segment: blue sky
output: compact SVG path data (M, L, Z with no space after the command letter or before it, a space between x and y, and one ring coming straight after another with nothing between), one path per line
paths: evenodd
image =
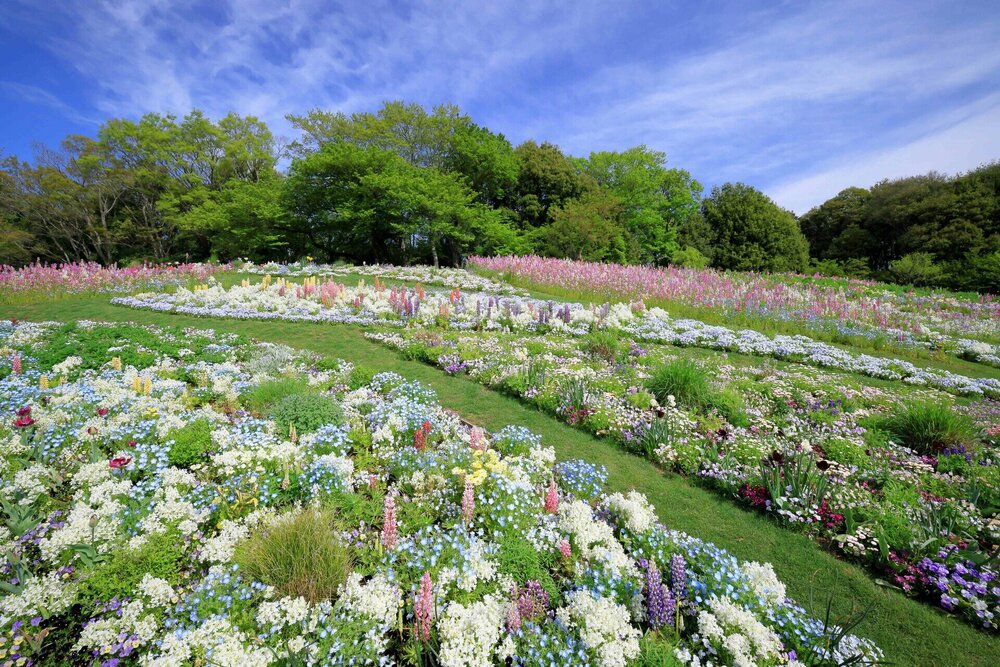
M687 169L706 186L739 180L761 188L782 205L801 213L847 186L936 170L954 174L1000 157L1000 7L995 0L980 2L603 2L460 2L384 3L377 0L344 3L298 0L288 2L176 1L71 2L3 0L0 48L0 150L28 158L36 141L53 146L68 133L94 134L102 120L154 111L182 114L199 107L215 118L231 110L264 118L278 135L295 136L283 115L316 107L342 111L375 110L385 99L458 104L478 122L518 143L529 138L552 141L574 155L644 144L667 153L669 164Z

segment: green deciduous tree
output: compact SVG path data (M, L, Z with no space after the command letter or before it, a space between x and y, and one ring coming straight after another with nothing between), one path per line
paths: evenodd
M808 264L808 243L800 231L796 217L791 213L782 209L761 192L747 185L727 183L721 186L716 186L702 204L703 216L714 232L713 266L728 269L785 272L783 271L804 271Z
M686 171L666 168L666 154L638 146L621 152L606 152L591 153L587 159L575 161L578 167L602 188L612 193L622 202L624 223L639 248L639 260L645 263L665 264L679 248L678 231L683 224L697 214L702 188Z

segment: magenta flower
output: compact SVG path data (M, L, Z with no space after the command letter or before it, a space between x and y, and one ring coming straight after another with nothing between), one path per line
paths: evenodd
M544 502L544 509L546 513L553 514L558 513L558 497L556 484L554 480L551 480Z

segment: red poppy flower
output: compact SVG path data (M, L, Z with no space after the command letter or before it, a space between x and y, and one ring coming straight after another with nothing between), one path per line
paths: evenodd
M118 469L128 465L132 461L131 457L125 456L119 456L109 460L109 466L113 469Z

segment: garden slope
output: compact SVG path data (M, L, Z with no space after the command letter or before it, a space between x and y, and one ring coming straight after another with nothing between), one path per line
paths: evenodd
M110 305L106 296L72 298L17 306L0 306L0 317L21 319L73 321L82 319L124 321L236 331L258 339L284 343L382 370L392 370L435 388L443 405L462 414L466 419L492 429L511 423L522 424L542 436L560 458L577 457L605 465L609 471L608 487L613 490L636 489L646 494L668 525L715 543L742 559L770 561L788 586L790 595L803 602L814 600L816 613L821 614L828 590L837 589L836 609L843 614L852 607L871 607L870 615L856 632L875 641L885 650L887 659L896 665L992 665L1000 649L1000 640L982 634L956 620L872 582L864 571L836 559L800 535L795 535L673 475L665 475L648 461L623 453L612 444L600 441L521 404L515 399L497 394L469 380L447 376L419 362L402 360L397 354L365 339L361 330L339 325L319 326L301 323L239 322L124 310Z

